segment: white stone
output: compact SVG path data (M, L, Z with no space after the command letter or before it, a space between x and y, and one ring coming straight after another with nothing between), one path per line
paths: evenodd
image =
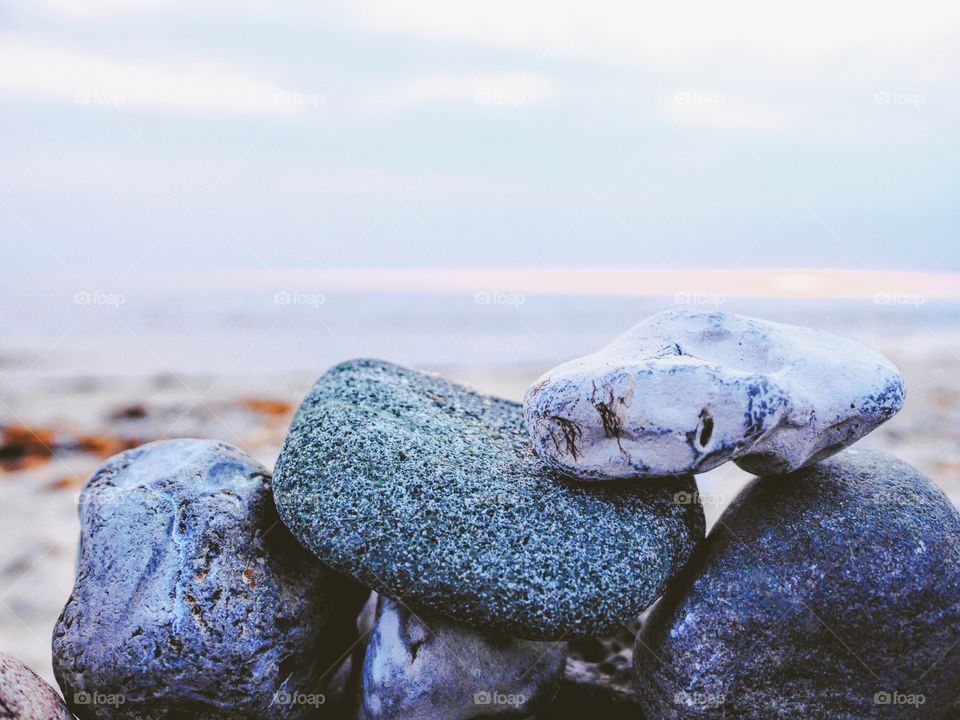
M894 415L902 405L905 391L901 375L889 360L856 340L812 329L719 312L666 311L641 322L598 352L563 364L547 372L526 392L524 411L534 449L543 460L560 471L585 480L640 478L704 472L732 459L749 473L768 474L789 472L830 455L852 444Z
M564 672L567 644L563 642L534 642L481 633L437 615L418 617L400 604L381 596L376 618L368 643L361 675L359 719L364 720L458 720L500 714L523 716L532 709L550 700Z

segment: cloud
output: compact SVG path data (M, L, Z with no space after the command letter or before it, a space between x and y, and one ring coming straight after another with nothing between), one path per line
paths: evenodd
M444 105L503 107L514 108L546 102L558 96L558 85L546 76L530 73L428 73L368 92L360 103L365 113L379 117Z
M135 58L121 58L38 41L8 34L0 37L0 66L17 70L0 74L0 96L9 101L41 101L81 105L141 108L173 112L263 116L291 116L299 112L299 106L291 100L296 94L267 80L224 63L194 58L180 58L150 65Z
M795 130L795 119L777 111L773 108L745 102L738 98L733 98L721 93L685 89L678 90L663 103L663 116L668 122L685 126L735 131L741 130L752 131L776 131Z
M135 16L153 12L168 14L181 14L199 4L185 0L89 0L85 2L76 2L69 0L11 0L11 5L17 7L17 15L40 13L63 18L101 20L105 18L115 19L119 15Z
M587 13L579 4L532 0L523 4L504 0L489 0L469 6L437 0L375 0L354 5L356 22L369 29L404 33L445 42L468 42L564 56L591 57L603 61L704 58L722 50L752 48L785 58L820 56L831 53L868 48L880 51L917 46L956 36L960 23L960 6L935 0L920 0L906 14L900 7L861 0L839 4L825 1L786 6L761 0L735 0L729 3L637 3L626 0L591 5Z

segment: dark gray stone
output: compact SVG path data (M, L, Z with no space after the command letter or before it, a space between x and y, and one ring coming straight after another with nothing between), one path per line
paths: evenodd
M960 690L958 690L955 695L956 699L950 710L943 716L942 720L960 720Z
M362 674L358 720L467 720L481 716L525 717L552 697L563 674L567 643L520 640L478 632L435 614L414 613L399 603L381 596L376 621L369 637Z
M10 656L0 653L0 719L7 720L72 720L72 716L60 697L52 687L26 666Z
M947 711L960 683L960 515L942 491L909 465L881 453L851 449L823 462L786 476L770 476L752 481L724 513L684 574L652 611L634 652L639 697L650 718L732 718L767 720L774 718L938 718Z
M149 444L114 456L93 475L80 496L81 543L75 587L53 631L54 671L70 707L80 718L193 719L234 718L303 718L326 702L327 684L355 636L354 619L367 593L321 564L297 543L278 519L272 499L269 472L247 455L229 445L201 440L177 440Z
M692 477L683 477L647 483L580 484L550 469L532 453L519 404L478 394L443 379L378 361L360 360L340 364L320 378L299 409L276 466L274 491L280 516L298 538L328 564L388 596L442 614L477 629L538 641L600 634L634 617L660 595L669 579L681 569L704 531L701 505L674 500L696 491Z

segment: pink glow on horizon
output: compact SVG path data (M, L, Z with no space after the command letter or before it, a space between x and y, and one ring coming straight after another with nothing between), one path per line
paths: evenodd
M866 298L916 296L933 299L960 299L960 273L929 273L912 271L807 269L734 269L556 268L406 268L278 269L258 273L258 283L272 287L282 283L331 291L396 292L466 292L491 291L536 294L667 295L682 293L750 297L811 299L822 298ZM247 271L225 271L229 274L242 272L250 285Z

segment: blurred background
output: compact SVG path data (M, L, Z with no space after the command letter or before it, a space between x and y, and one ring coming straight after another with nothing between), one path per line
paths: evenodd
M0 468L0 646L50 678L49 633L72 585L78 488L105 457L141 442L176 436L214 437L239 445L272 466L295 406L317 376L340 359L371 355L441 373L485 391L519 399L533 378L563 360L592 351L650 313L676 307L744 313L851 334L887 353L905 374L909 396L903 413L865 440L913 462L960 503L960 135L960 4L920 1L906 9L863 2L638 4L376 2L331 3L151 0L1 0L0 5ZM715 519L746 478L725 466L699 479L708 518Z

